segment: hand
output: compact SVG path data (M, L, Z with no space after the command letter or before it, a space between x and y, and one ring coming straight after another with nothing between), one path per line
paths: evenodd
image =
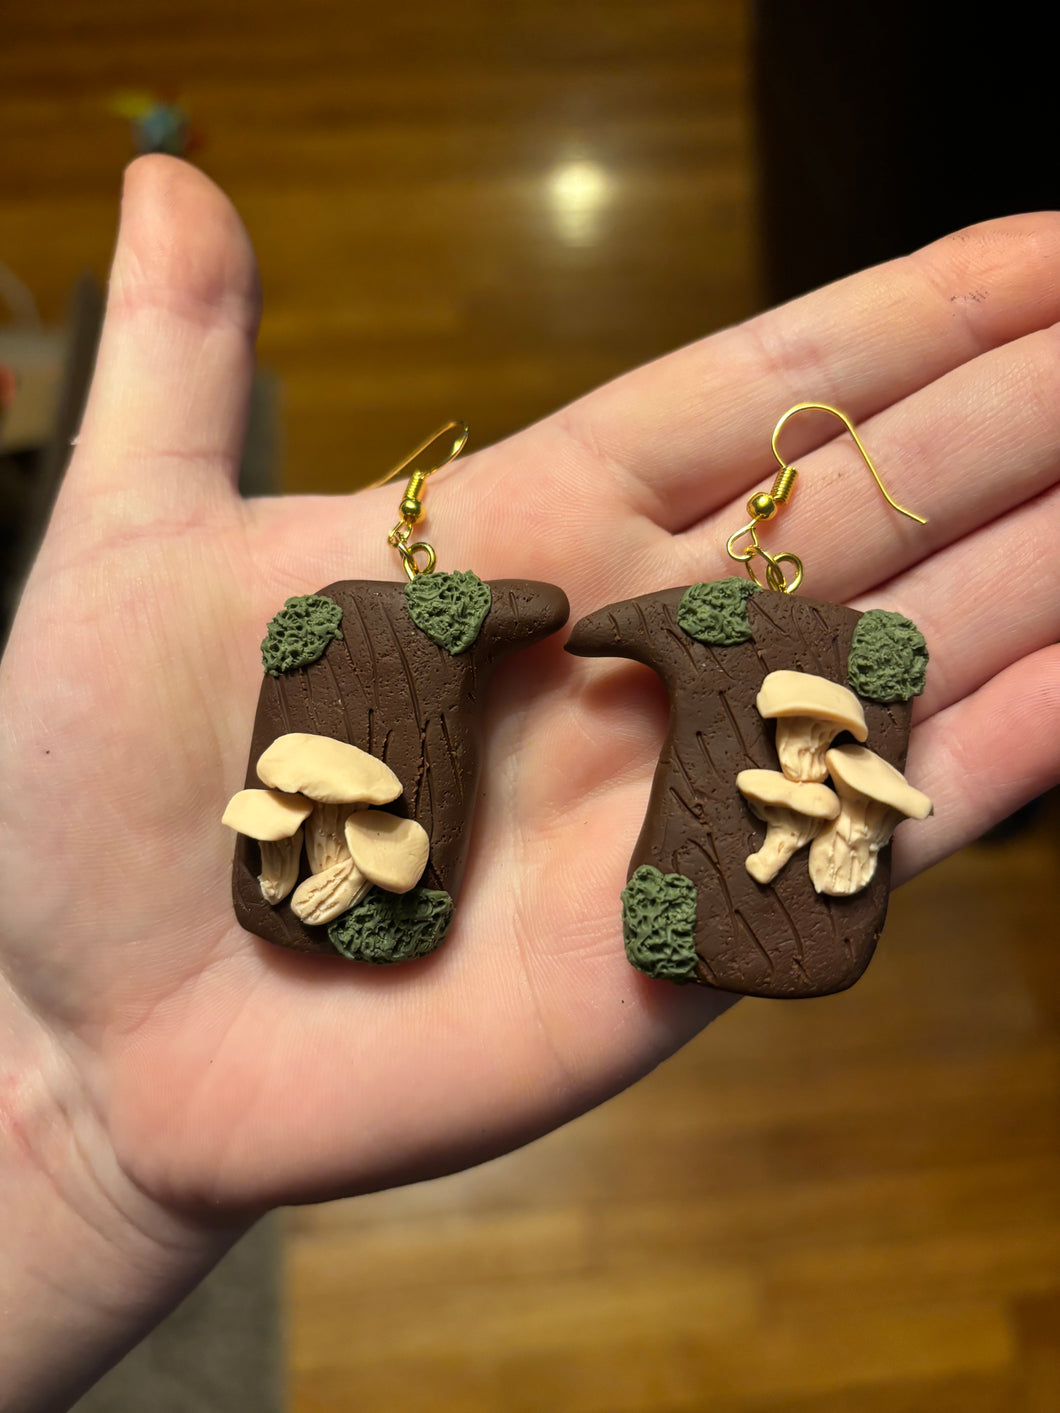
M3 662L0 755L3 892L0 1016L17 1076L0 1107L14 1113L26 1158L64 1196L163 1239L265 1208L413 1180L485 1159L559 1124L641 1076L729 1003L727 997L646 982L623 959L617 903L661 740L666 706L656 679L642 669L577 662L561 652L564 634L509 661L496 682L470 865L446 949L427 967L382 971L280 953L240 931L228 892L233 838L218 823L226 798L241 786L260 671L256 644L283 599L343 578L397 578L400 566L385 542L400 494L392 487L345 498L239 499L234 488L253 366L258 291L251 250L232 208L199 172L167 158L147 158L130 169L101 352L85 424ZM936 817L898 834L898 880L942 858L1058 778L1060 570L1050 550L1060 518L1055 320L1060 316L1060 225L1055 217L1019 217L982 226L831 287L632 373L535 427L434 477L428 499L429 532L443 567L552 580L567 589L574 618L613 599L736 572L723 549L750 492L771 482L770 431L781 412L803 398L834 402L855 419L894 497L930 518L923 529L889 511L850 445L824 417L793 422L783 444L803 472L799 493L766 543L804 557L809 594L906 612L924 631L933 655L926 694L918 701L908 777L935 798Z

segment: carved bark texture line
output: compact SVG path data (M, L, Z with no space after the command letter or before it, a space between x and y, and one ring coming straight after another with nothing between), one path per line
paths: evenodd
M760 719L754 702L765 674L783 668L803 670L846 684L846 664L858 613L842 606L768 592L754 596L747 605L753 641L729 647L707 647L678 629L676 615L685 589L675 589L613 605L578 622L567 646L580 655L626 657L645 663L661 676L671 696L670 724L656 771L646 818L630 862L630 874L643 863L687 876L697 884L697 980L717 988L743 994L796 997L826 994L851 986L869 963L886 916L891 849L883 850L870 888L850 898L818 897L809 881L804 850L789 862L773 884L762 887L747 874L744 860L761 845L765 831L735 787L736 774L747 767L778 769L773 723ZM911 713L909 704L883 706L863 700L869 733L867 745L900 770L904 767Z
M429 833L431 850L422 886L443 889L456 898L464 867L480 762L480 727L485 691L494 668L507 654L545 638L565 623L569 609L564 595L555 586L525 581L491 582L493 605L473 646L455 657L433 643L414 625L407 611L403 583L350 581L320 589L342 607L342 638L331 643L321 661L275 678L264 676L254 726L246 786L260 787L254 763L277 736L291 731L322 734L349 742L383 759L401 779L405 793L387 809L417 819ZM260 895L258 844L240 836L233 866L233 895L237 918L244 928L272 942L300 951L335 955L324 928L308 928L293 915L286 901L271 908ZM300 880L309 874L304 859Z

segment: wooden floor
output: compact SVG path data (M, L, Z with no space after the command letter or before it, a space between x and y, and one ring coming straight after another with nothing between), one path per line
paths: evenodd
M1026 837L968 851L900 893L876 964L851 994L793 1006L744 1002L670 1064L614 1103L515 1156L445 1181L289 1217L289 1413L678 1413L1056 1413L1060 1406L1060 826L1056 808ZM403 5L162 0L134 12L116 0L62 0L6 18L0 49L0 257L29 283L52 319L81 268L105 269L128 133L107 105L120 88L176 90L206 140L199 160L235 197L261 254L266 301L261 354L284 387L289 489L343 489L378 474L442 419L464 415L479 443L497 438L622 368L741 316L756 307L754 184L747 105L747 0L411 0Z
M1060 875L1060 809L1018 842L970 849L897 894L878 958L859 987L840 997L789 1005L743 1002L671 1062L613 1103L520 1153L449 1180L291 1216L290 1258L292 1386L296 1413L367 1409L383 1413L538 1413L678 1413L1054 1413L1060 1406L1060 911L1052 886Z

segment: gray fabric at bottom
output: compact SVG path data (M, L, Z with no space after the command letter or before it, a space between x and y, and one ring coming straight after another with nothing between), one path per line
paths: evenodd
M275 1217L262 1221L234 1248L204 1282L154 1332L74 1406L73 1413L241 1413L280 1413L282 1402L282 1344L280 1306L280 1223Z

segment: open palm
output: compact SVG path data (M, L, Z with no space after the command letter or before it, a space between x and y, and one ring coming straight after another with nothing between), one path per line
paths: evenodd
M451 936L439 954L414 966L382 970L287 954L249 937L233 922L229 881L233 837L218 824L225 799L241 785L260 674L256 643L282 600L342 578L399 578L398 560L384 542L399 499L393 487L349 497L240 501L234 487L253 360L257 286L247 240L227 201L194 169L157 157L132 168L99 365L83 432L3 663L0 828L4 909L0 1027L25 1059L62 1078L65 1108L78 1107L80 1151L166 1208L241 1210L350 1192L438 1173L496 1153L569 1118L642 1074L728 1004L724 996L645 981L624 962L617 903L662 735L666 701L650 672L571 660L558 637L510 659L495 682L471 857ZM809 417L787 434L805 477L772 547L799 550L813 596L898 609L919 623L933 652L928 690L918 704L908 775L936 800L936 817L898 835L898 879L938 860L1054 780L1060 760L1060 567L1050 550L1060 518L1056 319L1060 310L1060 224L1028 216L977 228L670 356L433 479L427 512L442 568L553 581L567 590L575 617L614 599L734 572L723 550L749 492L769 482L771 425L796 400L833 400L857 420L895 496L930 518L925 530L893 516L831 423Z

